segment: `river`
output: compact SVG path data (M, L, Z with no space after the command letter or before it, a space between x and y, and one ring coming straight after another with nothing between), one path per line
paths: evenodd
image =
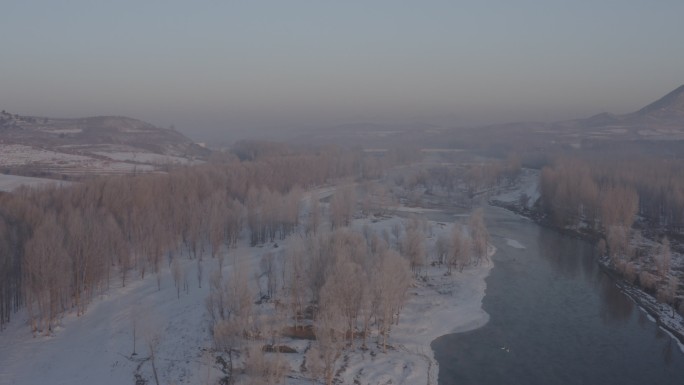
M439 367L439 385L464 384L565 384L684 384L684 356L675 341L658 327L625 295L620 292L611 278L601 270L595 260L593 247L589 243L560 234L503 209L488 206L485 215L492 242L498 249L493 258L495 266L487 279L487 289L482 308L491 316L485 327L464 333L447 335L434 340L432 345Z

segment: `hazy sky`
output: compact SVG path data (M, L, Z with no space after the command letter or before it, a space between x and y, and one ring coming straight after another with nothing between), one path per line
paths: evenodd
M243 1L97 0L63 1L1 0L0 5L0 107L14 113L62 117L102 115L127 115L162 126L173 125L198 140L216 137L222 131L280 126L327 125L364 120L436 119L456 125L522 120L552 120L586 116L605 111L625 113L643 106L684 83L684 0L669 0L417 1L335 1L313 0Z

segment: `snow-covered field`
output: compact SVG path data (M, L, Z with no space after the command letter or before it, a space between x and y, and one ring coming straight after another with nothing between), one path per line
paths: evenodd
M161 165L170 164L176 164L183 165L200 163L197 161L193 161L189 159L175 156L150 153L136 152L116 152L98 151L93 153L112 160L126 162L131 162L153 164Z
M67 315L54 335L33 337L21 314L17 314L7 330L0 333L0 384L134 384L136 373L154 384L150 361L145 361L149 354L146 341L156 334L159 338L155 364L162 384L214 384L222 375L210 351L212 344L208 329L209 324L205 304L209 291L208 277L218 266L217 260L204 257L202 286L198 287L197 261L186 260L183 264L184 275L189 285L188 293L181 291L179 300L168 266L160 274L161 289L157 289L157 276L149 273L144 280L135 279L122 288L114 276L110 291L97 298L83 316ZM346 351L338 364L339 379L346 384L437 384L438 367L429 344L441 335L475 329L485 324L489 317L482 309L481 303L486 289L485 279L491 268L491 264L472 267L449 276L444 276L444 268L430 267L427 273L428 279L411 287L408 300L400 316L400 323L392 329L387 354L372 343L368 351L356 350ZM235 261L246 261L253 270L257 270L262 253L285 249L287 240L276 250L270 245L252 248L245 243L227 253L224 274L229 273ZM305 374L299 373L303 354L285 354L293 372L286 379L286 384L299 385L312 383ZM388 229L401 219L393 217L377 219L356 219L353 225L358 229L366 225L376 231ZM451 232L450 226L431 222L433 233L428 240L428 246L442 232ZM286 342L302 353L308 341L291 341ZM135 349L138 354L133 356L134 329L137 336Z
M62 146L65 152L54 151L32 146L16 144L0 144L0 167L13 167L24 166L47 172L52 172L60 174L113 174L137 172L147 172L154 171L158 166L170 164L181 165L197 164L202 162L177 156L154 154L156 153L116 151L100 151L92 152L79 146Z
M51 179L42 178L26 177L21 176L0 174L0 191L10 192L16 189L21 186L28 186L33 187L55 185L59 186L63 186L68 184L71 182L62 181Z
M136 171L143 172L154 171L154 166L150 164L143 164L127 163L123 161L106 160L93 158L88 156L48 150L36 147L14 144L0 144L0 167L5 166L11 167L24 166L34 167L42 171L64 174L103 173L111 174L135 172Z
M148 357L149 351L145 341L151 333L160 333L157 363L161 383L192 384L205 383L207 371L213 380L219 375L205 350L212 346L206 317L205 300L209 293L207 273L217 267L217 260L205 259L203 267L205 271L202 288L198 287L196 263L187 260L184 266L190 288L187 294L182 292L179 300L168 267L161 273L161 291L157 287L157 276L149 273L144 280L132 280L125 288L117 287L94 301L85 314L79 317L71 314L62 319L62 327L52 336L33 337L28 326L20 321L21 313L0 336L0 384L37 384L49 381L54 384L133 384L135 371L140 366L140 374L147 379L153 378L150 362L140 362L140 358ZM241 258L248 258L254 250L242 248L232 255ZM138 355L132 358L134 323L137 334L136 349Z
M47 150L35 147L16 144L0 144L0 166L15 166L28 164L43 163L65 164L85 162L91 159L84 156L64 153Z

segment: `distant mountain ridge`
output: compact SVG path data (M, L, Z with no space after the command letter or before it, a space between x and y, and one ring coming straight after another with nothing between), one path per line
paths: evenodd
M658 100L646 106L634 113L634 114L642 116L646 115L648 116L684 118L684 85L682 85Z
M620 137L624 139L635 140L641 139L648 140L684 140L684 84L659 99L634 112L618 115L607 113L598 114L588 118L564 122L553 123L553 125L563 127L574 127L593 131L594 136L602 136L610 138Z
M679 124L684 123L684 84L655 101L636 111L621 115L617 115L605 112L593 116L589 118L578 120L590 126L596 126L618 124L651 124L655 123L666 124Z
M482 126L466 127L417 121L408 124L387 124L363 122L332 127L328 129L322 129L297 138L298 141L332 141L336 143L355 144L364 148L384 148L411 145L433 148L494 148L498 151L510 151L538 149L551 145L561 148L565 146L577 148L594 143L605 143L609 141L680 141L684 144L684 84L655 101L636 111L626 114L600 113L590 117L554 122L515 122Z

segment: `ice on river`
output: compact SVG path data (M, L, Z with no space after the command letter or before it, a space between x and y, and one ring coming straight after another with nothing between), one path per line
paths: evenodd
M520 249L526 249L526 247L518 241L513 239L506 238L506 244L511 247L513 248Z

